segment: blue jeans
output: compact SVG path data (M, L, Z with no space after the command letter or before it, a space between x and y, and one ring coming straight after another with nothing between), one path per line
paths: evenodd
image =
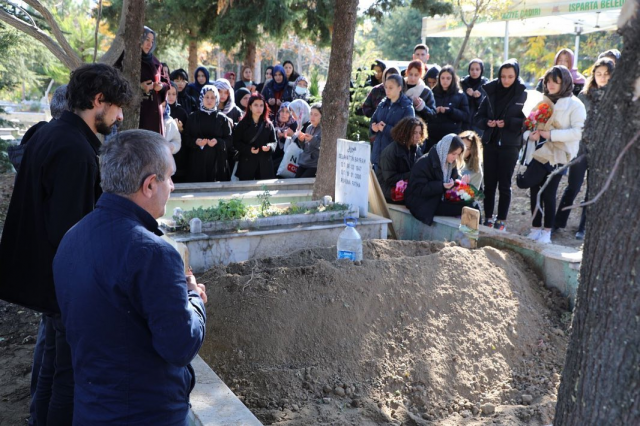
M39 325L34 354L31 377L30 394L31 399L30 404L30 416L28 424L30 426L37 426L36 412L35 395L40 371L42 363L45 343L46 320L46 316L42 314L40 323Z
M74 393L74 382L71 358L71 350L66 340L66 333L60 315L49 315L46 320L44 351L35 396L36 419L38 426L67 426L72 425Z

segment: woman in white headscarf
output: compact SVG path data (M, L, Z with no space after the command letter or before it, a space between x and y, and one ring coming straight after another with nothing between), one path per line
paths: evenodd
M462 166L462 154L465 148L463 141L456 134L448 134L441 139L431 150L417 161L411 170L409 181L405 194L405 203L414 217L431 226L434 216L457 216L461 215L463 203L448 203L443 200L444 193L455 186L455 181L461 177L457 169ZM469 177L464 175L461 181L468 183Z
M218 90L220 98L218 106L218 110L231 119L235 126L239 121L243 113L243 111L235 104L235 93L232 89L230 82L226 78L221 78L212 83Z
M304 132L309 124L310 120L310 107L308 103L301 99L292 101L289 105L289 108L297 124L297 129L300 129Z
M193 112L188 119L185 132L185 146L190 148L189 182L203 182L226 181L230 180L230 174L227 159L227 147L231 138L233 122L217 109L220 97L216 87L212 85L206 85L201 89L199 109Z

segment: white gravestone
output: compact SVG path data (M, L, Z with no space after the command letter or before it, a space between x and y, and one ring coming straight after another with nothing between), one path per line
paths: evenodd
M358 207L361 217L366 217L368 212L369 172L371 166L370 161L371 145L366 142L355 142L343 139L337 139L336 175L335 202L347 204Z

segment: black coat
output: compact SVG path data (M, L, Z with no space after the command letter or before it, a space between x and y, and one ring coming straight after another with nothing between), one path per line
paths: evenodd
M275 176L272 158L272 151L263 151L261 148L269 143L276 142L276 135L274 127L270 121L266 122L255 123L251 117L247 117L247 119L241 120L235 128L233 135L233 140L234 146L239 153L238 162L238 168L236 172L236 176L240 180L250 180L273 179ZM252 144L251 141L257 133L260 128L263 123L260 133ZM251 153L251 148L260 148L259 152L256 154Z
M483 86L487 95L482 102L475 117L474 124L484 132L482 138L483 144L489 144L492 139L493 132L501 132L495 139L501 142L500 146L515 146L520 147L522 143L522 132L525 119L525 116L522 110L527 98L526 87L518 80L512 83L516 85L515 94L508 103L505 108L497 108L495 95L498 87L498 80L496 79ZM488 120L505 120L505 126L501 129L497 127L492 128L487 125ZM502 114L498 114L498 110L502 110Z
M463 93L459 92L451 94L434 92L434 95L436 107L447 107L450 109L445 113L438 113L429 119L428 126L428 142L425 149L428 150L442 139L446 135L451 133L458 134L462 132L462 126L468 119L469 111L467 97Z
M407 188L405 191L405 203L414 217L430 226L433 222L433 219L444 194L445 190L443 184L443 174L440 160L435 148L432 148L429 153L423 156L416 162L411 171ZM453 168L451 179L457 179L459 175L457 168Z
M472 130L476 127L474 124L474 118L482 101L487 96L482 86L490 81L485 77L481 77L478 84L472 85L470 75L461 80L461 85L462 91L467 98L469 107L469 113L468 120L463 125L463 130ZM475 91L479 91L482 95L477 98L473 96L470 96L465 92L470 88Z
M46 131L37 131L27 145L22 164L18 173L6 220L0 248L0 298L39 311L49 313L59 312L53 281L52 262L61 239L68 230L93 209L100 194L98 154L101 144L97 137L78 115L67 111L60 118L46 125Z
M199 100L194 99L188 92L186 88L182 92L178 92L177 101L184 109L188 115L189 114L197 109L199 104Z
M197 110L189 116L184 134L185 136L183 144L190 150L189 177L189 182L205 182L226 181L230 180L230 172L227 161L227 146L232 133L232 121L219 111L215 111L210 114ZM218 143L212 147L207 145L202 148L195 143L198 138L212 139L216 138Z
M387 202L393 202L391 198L391 192L399 181L409 179L411 170L419 154L419 150L415 145L408 150L396 142L393 142L383 150L381 155L376 173L377 178Z

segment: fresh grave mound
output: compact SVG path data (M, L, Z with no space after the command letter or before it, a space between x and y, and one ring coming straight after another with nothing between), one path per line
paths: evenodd
M470 250L443 243L376 240L365 242L363 262L337 261L335 248L302 250L288 256L249 261L209 270L199 281L207 284L207 336L200 355L264 423L297 424L387 424L392 423L427 424L427 420L455 424L481 420L489 416L512 415L525 424L550 423L566 345L558 313L549 308L550 293L542 288L535 275L517 255L490 248ZM520 407L510 411L508 405Z

